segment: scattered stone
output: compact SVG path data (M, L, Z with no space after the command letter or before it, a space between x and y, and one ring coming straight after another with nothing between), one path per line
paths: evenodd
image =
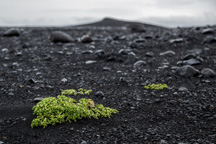
M23 55L21 51L20 52L16 52L15 55L16 56L22 56Z
M19 30L15 28L10 28L12 29L8 29L3 35L4 36L12 37L13 36L20 36L20 31Z
M175 64L179 65L183 65L183 61L179 61Z
M188 65L196 65L200 64L200 61L196 59L192 58L194 59L190 59L183 61L183 64Z
M23 49L29 48L30 46L30 44L28 43L24 43L22 46Z
M178 95L178 92L174 92L173 95Z
M43 59L45 61L52 61L52 57L50 55L46 55Z
M180 87L178 90L178 91L183 92L187 91L189 90L185 87Z
M57 51L57 54L64 54L64 52L62 51Z
M52 32L50 38L51 41L55 43L61 42L64 43L72 42L73 40L71 36L64 32L60 31L54 31L56 32Z
M185 66L180 67L175 71L181 76L186 77L190 77L197 76L199 74L199 70L198 70L193 67L189 65L185 65Z
M95 46L94 45L90 45L89 48L91 49L95 49Z
M138 43L132 42L130 42L129 45L130 48L134 49L139 47Z
M210 49L207 47L205 47L204 50L204 52L208 52Z
M129 26L132 32L139 33L147 32L146 31L145 26L141 24L133 24Z
M147 132L153 135L157 132L157 129L155 128L148 128Z
M162 139L163 140L160 140L159 144L168 144L168 142L167 141Z
M95 94L95 96L100 97L104 97L104 93L101 91L97 91Z
M192 54L199 55L203 53L203 50L202 49L194 48L196 49L189 50L188 53Z
M212 44L216 43L216 37L211 37L213 36L209 37L208 37L204 39L204 43Z
M15 62L11 64L13 65L12 66L20 67L19 66L21 65L17 62Z
M42 97L37 97L36 99L35 97L33 101L36 103L40 102L40 101L45 98Z
M169 43L173 44L174 43L180 43L184 41L184 39L182 38L176 38L178 39L173 39L169 40Z
M130 57L130 55L134 57L136 57L136 54L133 52L129 52L128 54Z
M83 140L82 141L80 144L87 144L87 142Z
M181 59L185 60L192 59L192 58L196 58L196 55L194 53L190 53L188 54L187 54Z
M114 41L119 40L120 40L120 39L119 35L115 35L114 37L113 35L113 40L116 40Z
M86 50L81 52L83 53L81 54L92 54L94 52L91 50Z
M98 57L102 58L105 57L105 53L104 50L97 50L94 52Z
M171 56L175 55L175 52L173 51L168 50L170 51L163 52L158 55L163 56L167 56L165 55Z
M121 49L117 52L120 54L126 55L130 52L132 52L132 50L130 49Z
M144 38L147 39L153 39L153 36L151 35L145 35Z
M4 48L0 51L7 53L8 52L8 48Z
M97 62L98 61L91 60L89 60L84 63L86 64L93 64Z
M28 78L28 83L33 84L37 83L38 82L34 79L30 78L29 80Z
M205 29L202 31L202 34L214 34L214 33L213 29L209 28Z
M142 99L142 97L140 95L136 95L136 99L137 101L141 101Z
M89 35L84 35L83 37L82 35L81 42L84 43L91 43L93 41Z
M201 74L204 75L202 76L206 78L211 77L215 77L216 75L216 74L212 69L208 68L204 68L201 70Z
M142 43L146 42L146 40L141 38L137 39L135 39L134 42L137 43Z
M64 82L64 83L68 81L66 78L64 78L60 81L63 82Z
M126 38L126 36L122 35L124 36L120 36L119 35L118 40L125 40Z
M107 62L124 62L127 58L128 60L128 56L124 55L117 54L115 53L111 53L107 58Z
M152 52L148 52L144 55L148 57L153 57L154 55L154 53Z
M105 67L107 66L103 67L103 70L106 71L111 71L111 68L109 67Z
M136 54L132 52L130 52L127 57L127 59L123 62L126 64L130 64L136 62L137 58L136 59Z
M161 65L163 66L158 67L158 69L166 69L170 66L165 65Z
M134 64L134 68L138 68L138 67L146 65L146 62L142 60L140 60L135 63Z
M14 93L10 92L7 94L10 96L14 96Z

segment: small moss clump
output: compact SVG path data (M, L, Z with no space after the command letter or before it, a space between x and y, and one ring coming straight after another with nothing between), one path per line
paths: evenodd
M60 93L63 95L75 95L79 94L84 95L88 95L93 91L91 89L89 90L81 88L78 90L78 93L77 91L73 89L64 90Z
M161 90L166 88L167 90L168 86L165 84L152 84L150 85L144 86L145 89L157 90Z
M54 125L58 123L70 122L72 121L76 122L78 119L89 118L93 118L97 119L100 117L106 117L110 118L112 114L118 113L117 109L113 109L108 107L104 107L102 104L96 105L94 103L91 99L87 99L83 98L78 101L72 98L68 97L64 95L60 95L56 97L48 97L44 99L41 100L37 105L33 107L34 115L38 115L37 116L32 122L31 127L41 126L45 127L50 124ZM75 92L72 90L65 90L61 92L68 95L75 95Z

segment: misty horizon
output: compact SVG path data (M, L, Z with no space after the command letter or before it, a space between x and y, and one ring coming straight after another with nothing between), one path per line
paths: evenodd
M128 0L121 0L117 1L111 0L97 1L99 0L86 1L82 0L78 1L64 0L60 1L54 0L48 0L44 1L40 0L36 1L30 0L0 0L0 26L60 26L77 25L95 22L99 21L106 17L110 17L116 19L130 21L135 21L150 24L168 27L176 27L180 26L182 27L195 26L216 25L216 1L212 0L178 0L174 1L170 0L134 0L136 1Z

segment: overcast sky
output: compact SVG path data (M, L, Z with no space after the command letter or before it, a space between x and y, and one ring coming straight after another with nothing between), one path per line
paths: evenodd
M0 26L54 26L73 25L92 22L97 21L105 17L111 17L126 20L130 20L143 22L165 26L172 27L182 26L205 25L209 24L210 25L216 24L216 0L0 0Z

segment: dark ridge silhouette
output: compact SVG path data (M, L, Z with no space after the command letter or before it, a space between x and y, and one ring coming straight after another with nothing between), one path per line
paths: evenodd
M104 18L104 19L98 22L91 23L87 24L79 25L77 26L89 26L104 27L109 27L107 26L114 27L120 27L124 26L129 27L133 27L138 25L140 28L140 26L144 26L146 28L150 28L148 27L155 28L164 28L166 27L159 26L148 24L141 23L139 22L127 21L121 20L110 18Z

